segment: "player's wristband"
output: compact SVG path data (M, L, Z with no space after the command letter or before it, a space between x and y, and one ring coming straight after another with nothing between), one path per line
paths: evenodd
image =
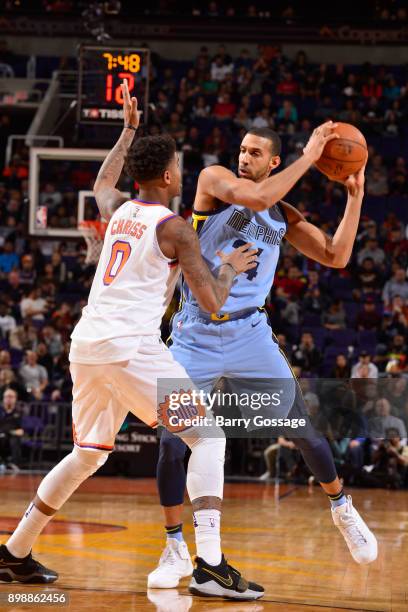
M125 127L123 128L127 129L131 129L135 131L137 131L137 128L129 124L127 124L123 126Z

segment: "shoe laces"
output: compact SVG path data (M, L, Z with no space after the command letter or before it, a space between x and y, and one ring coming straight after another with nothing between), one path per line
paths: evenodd
M342 515L341 514L340 519L345 530L348 536L353 542L357 546L359 546L368 543L365 537L359 528L357 524L354 516L350 513L346 513Z
M167 564L174 565L176 560L175 557L175 552L171 546L167 544L160 558L160 562L159 564L161 565L166 563Z
M236 575L236 576L241 577L241 573L236 569L229 564L227 562L227 568Z
M246 591L249 587L250 585L248 581L242 575L239 571L227 563L227 567L231 577L231 573L233 574L236 580L235 585L236 583L236 589L241 592L242 592Z

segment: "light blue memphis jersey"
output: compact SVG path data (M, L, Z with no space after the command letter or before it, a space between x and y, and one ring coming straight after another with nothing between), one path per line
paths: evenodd
M216 275L221 264L221 260L216 254L217 249L228 253L237 247L247 242L252 242L258 250L257 256L258 263L257 267L239 275L234 282L229 296L222 309L221 313L231 313L246 308L263 306L273 282L280 251L280 244L287 230L287 221L281 205L277 204L262 212L256 212L242 206L234 205L222 205L215 211L207 212L193 211L193 225L198 233L202 254L211 271ZM183 297L186 302L193 305L198 305L186 283L183 285Z

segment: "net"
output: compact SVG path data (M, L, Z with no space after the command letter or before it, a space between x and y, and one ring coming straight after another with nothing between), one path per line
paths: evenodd
M90 221L82 221L78 226L79 229L87 245L87 250L86 263L97 263L102 249L105 234L108 223L97 220Z

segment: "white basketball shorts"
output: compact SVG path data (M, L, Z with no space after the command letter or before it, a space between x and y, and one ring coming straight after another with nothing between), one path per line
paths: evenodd
M73 383L73 434L75 445L85 448L113 451L115 437L129 411L148 425L152 427L157 426L158 418L158 379L174 379L176 387L179 380L189 381L189 388L194 388L183 366L176 362L168 348L155 336L142 338L135 358L121 362L94 365L75 363L71 363L70 367Z

